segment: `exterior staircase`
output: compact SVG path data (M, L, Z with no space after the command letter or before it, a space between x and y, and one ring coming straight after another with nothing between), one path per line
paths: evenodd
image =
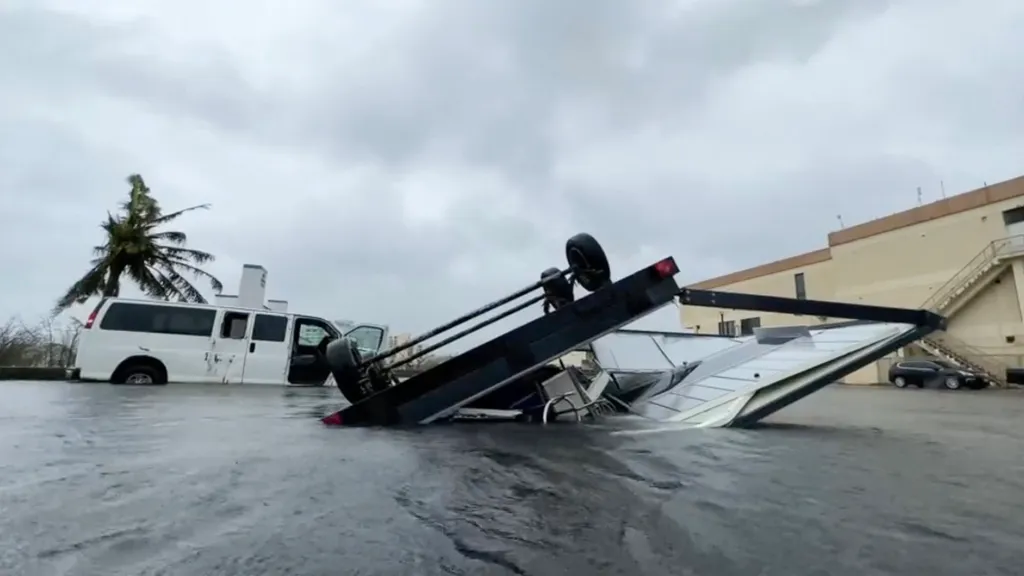
M1004 271L1010 266L1011 260L1024 255L1024 234L995 240L989 244L941 287L923 304L922 308L950 317L966 305ZM962 367L984 374L995 386L1007 386L1006 365L993 359L982 351L953 336L947 332L937 332L919 341L918 346L930 355L944 359Z
M1011 259L1024 255L1024 235L1003 238L990 243L929 297L922 307L949 317L969 302L996 277L1010 265Z
M1007 386L1007 370L1008 366L946 332L936 332L918 341L916 345L932 357L944 359L955 365L984 375L993 386L1003 387Z

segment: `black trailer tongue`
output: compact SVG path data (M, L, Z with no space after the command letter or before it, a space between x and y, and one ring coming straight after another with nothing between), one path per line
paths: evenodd
M590 235L580 234L570 239L566 244L567 270L549 269L541 273L541 280L510 295L427 333L400 347L389 350L365 361L359 358L353 343L343 338L329 343L326 354L338 386L351 405L322 419L327 425L368 426L426 424L452 416L459 409L558 358L654 311L671 302L679 289L674 278L679 269L671 256L615 282L611 281L607 258L598 243ZM389 371L395 367L461 338L513 313L543 301L544 315L401 382L397 382ZM422 350L419 354L388 366L383 363L387 358L539 290L539 294ZM578 284L591 293L578 300L574 299L573 284Z

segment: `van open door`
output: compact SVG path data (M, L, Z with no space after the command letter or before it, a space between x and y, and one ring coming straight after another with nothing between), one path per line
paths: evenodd
M358 347L360 354L363 358L368 358L378 353L388 346L389 342L389 327L385 325L371 324L357 324L342 330L345 337L349 338L355 341Z

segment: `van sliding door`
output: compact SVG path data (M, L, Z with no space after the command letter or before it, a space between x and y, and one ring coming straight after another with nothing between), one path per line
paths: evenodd
M287 383L287 373L291 347L287 337L288 333L289 317L285 315L261 313L256 313L253 320L244 367L243 380L244 384L254 384L283 385Z
M248 350L251 315L247 312L230 310L224 312L221 322L214 334L210 355L210 359L213 377L215 381L225 384L242 384L246 357Z

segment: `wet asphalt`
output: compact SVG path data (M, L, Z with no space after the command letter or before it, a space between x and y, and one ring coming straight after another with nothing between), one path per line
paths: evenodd
M616 435L603 428L466 425L403 430L325 429L316 419L338 404L336 390L173 386L154 388L79 384L0 382L0 574L5 576L282 575L640 575L762 576L971 575L1022 574L1024 551L1024 393L831 389L801 401L758 430L718 430Z

